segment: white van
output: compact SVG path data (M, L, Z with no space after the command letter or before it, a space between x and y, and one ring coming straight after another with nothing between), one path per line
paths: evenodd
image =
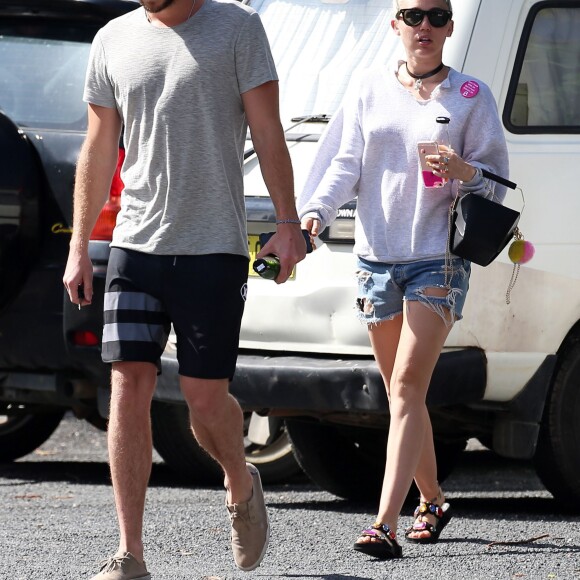
M520 193L509 191L506 204L522 212L519 228L536 249L533 260L522 266L508 306L506 294L513 267L505 252L488 267L474 266L463 320L453 328L435 371L428 398L437 443L440 478L447 476L468 438L475 438L504 457L533 459L539 477L555 498L571 506L580 496L580 170L580 0L454 0L455 32L445 47L444 62L487 83L496 97L510 153L510 179L524 191L525 208ZM294 278L282 286L256 277L250 279L242 332L241 352L233 390L245 409L264 416L254 436L267 442L274 419L282 417L299 463L315 483L338 496L355 498L378 492L383 471L388 412L383 383L373 360L366 328L357 321L354 310L356 287L352 249L355 203L344 208L336 221L317 240L318 248L296 267ZM385 0L249 0L261 16L270 39L280 78L282 118L288 128L304 119L287 134L299 194L326 121L336 111L349 80L360 69L397 59L399 42L390 29L391 7ZM273 229L274 216L255 156L246 159L246 190L251 250L256 249L256 234Z

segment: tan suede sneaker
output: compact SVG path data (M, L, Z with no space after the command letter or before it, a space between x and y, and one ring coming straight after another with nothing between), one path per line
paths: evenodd
M130 553L128 552L123 555L112 557L101 563L101 572L90 580L151 580L151 577L146 568L145 562L141 563Z
M264 500L263 492L260 475L256 467L247 462L247 466L253 478L253 489L252 496L248 502L230 505L226 503L231 521L231 542L234 559L238 568L244 571L251 571L259 566L265 555L269 540L269 522Z

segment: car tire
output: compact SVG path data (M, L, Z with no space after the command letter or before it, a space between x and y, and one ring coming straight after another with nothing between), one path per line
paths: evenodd
M341 498L356 501L378 501L382 486L386 457L387 431L382 429L322 423L315 421L295 419L288 419L286 423L289 436L298 462L310 479L321 488ZM436 441L436 447L438 467L438 478L441 483L450 474L467 442L463 441ZM418 492L413 483L406 500L414 503L418 496Z
M580 511L576 506L580 505L580 471L577 466L580 455L580 424L578 420L580 410L580 343L575 343L563 351L559 357L559 362L544 410L534 461L536 471L541 481L557 502L565 506L567 511Z
M152 431L154 447L166 464L176 473L190 483L194 484L215 485L220 484L220 467L197 442L190 428L188 408L185 404L173 404L154 401L151 410Z
M223 484L223 474L220 467L197 442L190 429L188 409L186 405L165 403L154 401L151 411L154 448L170 468L191 483L215 485ZM246 460L254 464L259 469L263 483L276 483L284 481L302 472L293 454L292 448L287 436L284 424L278 425L278 430L273 438L265 446L257 445L245 438ZM246 436L252 413L244 413L245 422L244 429Z
M49 439L59 425L64 415L64 410L38 413L26 413L26 409L19 405L16 414L9 408L0 411L0 462L10 462L25 456L34 451Z

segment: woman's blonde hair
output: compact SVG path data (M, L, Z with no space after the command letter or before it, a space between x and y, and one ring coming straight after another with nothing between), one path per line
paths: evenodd
M393 17L396 18L396 14L397 14L400 8L399 5L399 0L393 0ZM452 11L452 7L451 0L444 0L446 4L449 11Z

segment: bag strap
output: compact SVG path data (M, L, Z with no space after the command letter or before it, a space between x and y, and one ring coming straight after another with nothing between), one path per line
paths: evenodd
M506 303L508 306L511 302L511 293L517 281L520 270L520 263L514 263L511 276L506 293ZM517 226L514 233L514 240L523 240L524 238Z
M481 169L482 173L482 176L488 179L495 181L500 184L512 189L517 189L517 184L484 169Z
M515 190L519 190L522 198L522 209L519 214L522 214L525 207L525 199L523 191L517 184L509 180L484 169L481 168L482 176L490 180L495 181L511 189ZM457 198L454 202L456 204L457 202Z

